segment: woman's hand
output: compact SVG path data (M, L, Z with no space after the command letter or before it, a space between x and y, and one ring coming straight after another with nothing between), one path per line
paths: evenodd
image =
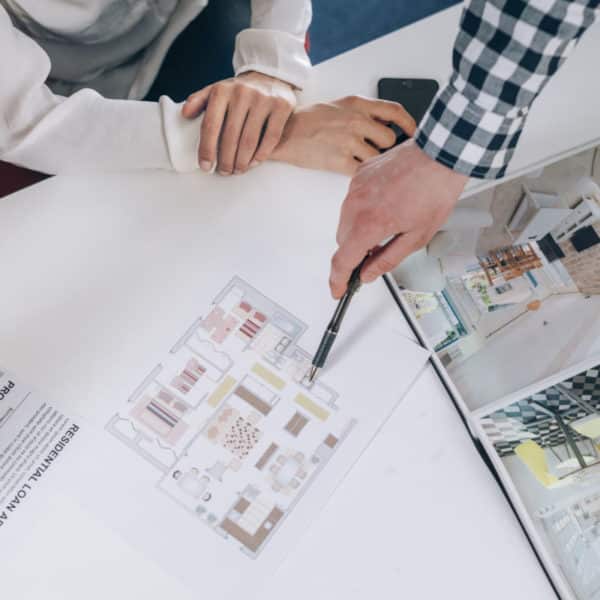
M334 171L352 176L361 164L371 158L379 155L380 151L392 147L397 136L387 123L396 123L407 135L412 136L416 129L415 121L400 104L382 100L376 100L353 96L329 103L320 103L298 109L288 120L279 144L271 155L271 159L309 168Z
M183 106L182 113L185 118L195 118L205 110L205 114L201 127L201 136L198 157L200 167L206 171L212 171L214 167L222 175L245 172L248 168L268 159L279 142L286 124L296 105L296 95L291 85L275 78L255 72L247 72L239 76L212 84L191 95Z

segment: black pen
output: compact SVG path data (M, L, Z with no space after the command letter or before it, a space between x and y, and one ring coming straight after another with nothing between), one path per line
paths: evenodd
M351 300L360 287L361 283L360 274L362 268L368 257L367 255L353 271L349 280L346 291L340 300L325 332L315 355L312 361L312 365L308 375L308 382L311 383L315 378L320 369L323 367L339 331L341 324Z

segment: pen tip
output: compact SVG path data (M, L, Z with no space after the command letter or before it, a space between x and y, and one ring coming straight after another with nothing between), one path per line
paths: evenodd
M316 376L318 372L318 367L314 366L312 366L308 374L308 382L311 383L312 383Z

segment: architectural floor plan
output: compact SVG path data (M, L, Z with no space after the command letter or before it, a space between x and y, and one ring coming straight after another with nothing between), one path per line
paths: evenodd
M207 526L251 557L257 556L352 429L355 421L338 409L338 394L319 380L310 385L305 378L312 358L297 345L307 325L236 276L216 297L207 314L195 322L176 343L163 362L156 366L107 425L106 429L157 468L157 486L184 509L188 510Z

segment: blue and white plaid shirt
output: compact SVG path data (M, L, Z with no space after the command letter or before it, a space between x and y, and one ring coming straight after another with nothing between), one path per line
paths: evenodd
M477 178L498 178L504 175L520 136L532 103L571 52L582 35L600 14L600 0L466 0L453 52L453 73L447 86L442 89L419 126L415 142L432 158L456 171ZM599 65L594 65L595 70L589 76L600 77Z

